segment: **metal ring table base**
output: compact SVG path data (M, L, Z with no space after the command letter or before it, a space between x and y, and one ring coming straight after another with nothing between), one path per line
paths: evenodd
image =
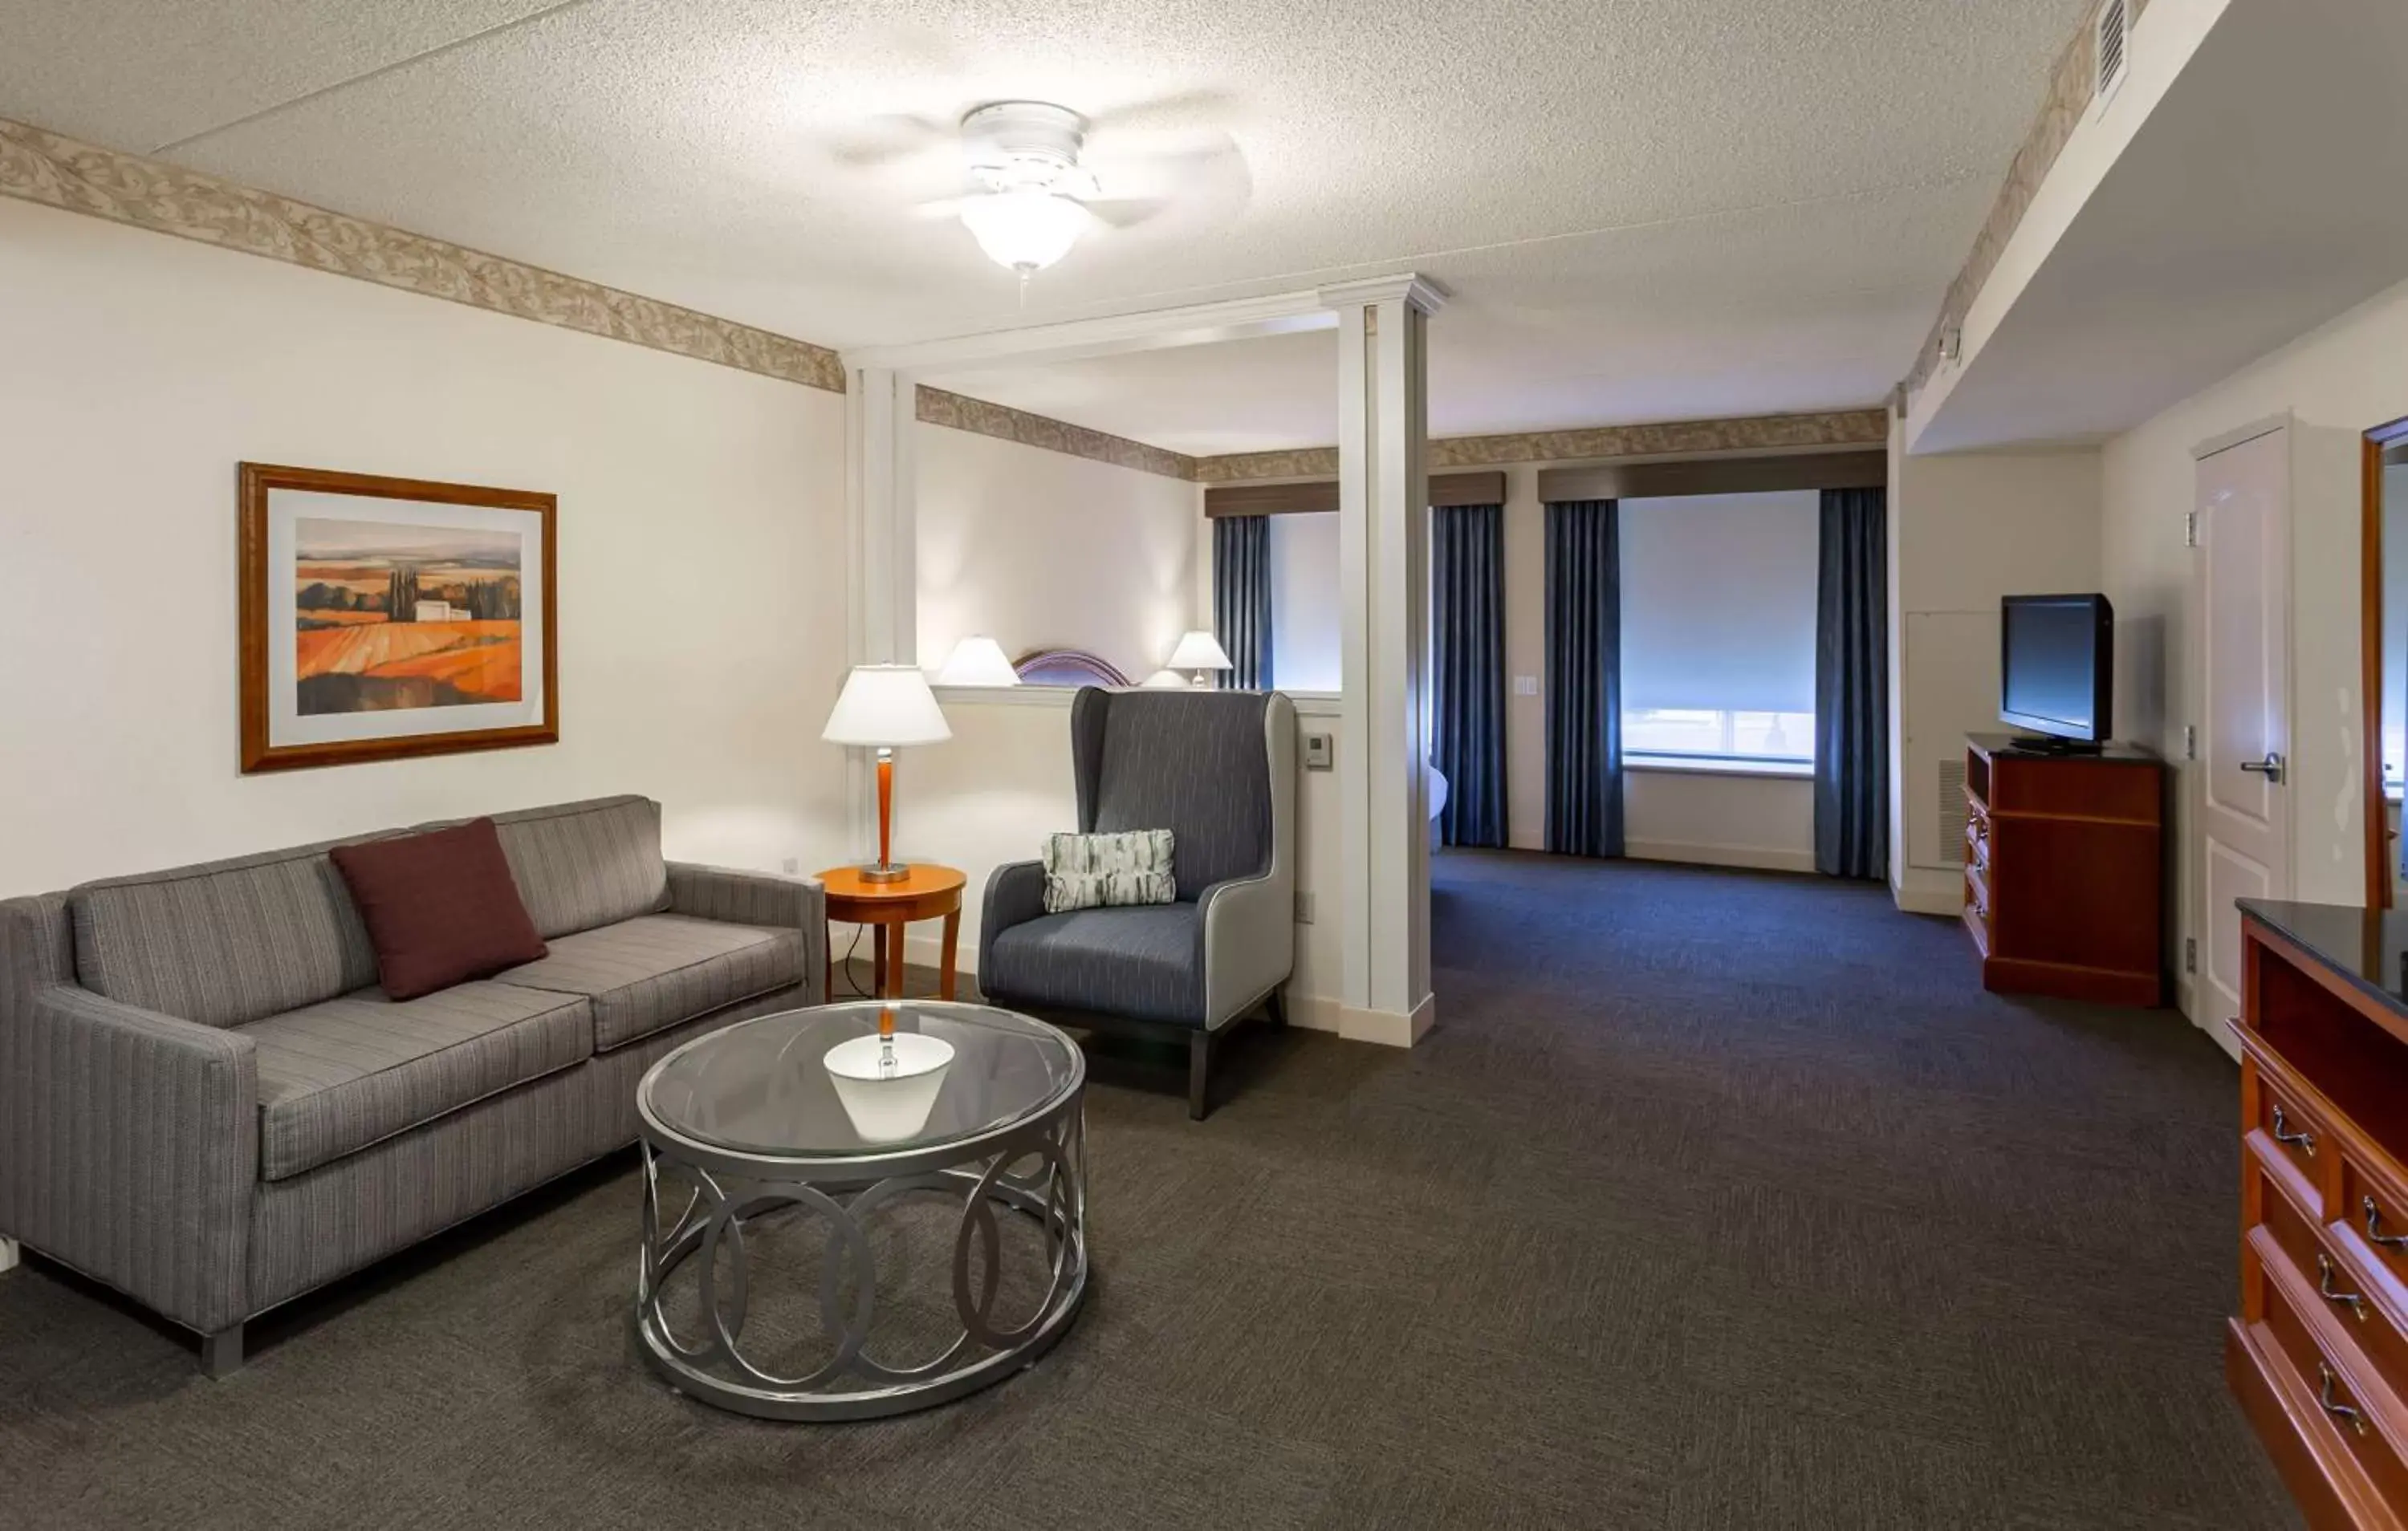
M940 1405L997 1382L1039 1360L1070 1329L1090 1281L1084 1224L1082 1112L1071 1111L999 1144L982 1143L973 1163L842 1185L718 1173L649 1139L644 1142L644 1244L634 1318L635 1336L647 1361L670 1385L706 1403L741 1413L782 1421L848 1421L884 1417ZM965 1191L952 1254L952 1284L962 1332L935 1357L912 1367L889 1367L867 1354L876 1313L876 1273L865 1217L896 1195L916 1191ZM779 1378L745 1357L739 1347L750 1287L744 1224L792 1206L808 1209L829 1222L819 1291L822 1330L837 1345L833 1358L805 1377ZM1000 1277L1001 1242L993 1213L996 1204L1035 1220L1044 1234L1048 1283L1043 1299L1023 1324L998 1328L992 1314ZM666 1284L674 1271L697 1252L703 1256L695 1305L699 1340L681 1342L662 1311ZM666 1163L695 1180L695 1195L665 1230L659 1173ZM1035 1155L1041 1163L1032 1175L1014 1176L1010 1166ZM849 1269L855 1279L852 1300L840 1302L842 1277ZM983 1254L982 1276L972 1269L973 1246ZM728 1271L724 1296L720 1273L724 1250Z

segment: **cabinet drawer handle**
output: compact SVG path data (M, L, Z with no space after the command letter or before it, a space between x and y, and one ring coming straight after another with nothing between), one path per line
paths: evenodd
M2335 1290L2334 1284L2335 1266L2329 1256L2320 1252L2317 1256L2318 1288L2320 1295L2336 1305L2345 1307L2359 1323L2366 1323L2368 1316L2366 1300L2361 1295Z
M2365 1436L2368 1427L2362 1411L2354 1406L2337 1401L2334 1395L2338 1380L2329 1365L2319 1362L2321 1383L2319 1400L2322 1408L2333 1418L2346 1424L2357 1435Z
M2315 1152L2315 1139L2312 1133L2304 1129L2295 1133L2286 1131L2286 1118L2282 1106L2278 1103L2273 1106L2272 1113L2272 1133L2277 1143L2300 1147L2306 1156L2313 1158Z
M2379 1232L2381 1211L2372 1195L2362 1196L2362 1209L2364 1214L2367 1238L2373 1244L2397 1251L2408 1250L2408 1235L2386 1235Z

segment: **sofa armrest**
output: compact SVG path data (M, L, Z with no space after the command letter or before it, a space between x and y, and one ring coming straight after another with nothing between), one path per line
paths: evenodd
M990 875L984 894L979 935L979 974L982 983L994 968L990 960L995 939L1006 930L1043 916L1045 875L1041 861L1025 861L997 866Z
M130 1295L165 1316L207 1334L248 1318L248 1248L260 1133L255 1043L240 1030L207 1026L115 1002L79 988L57 984L33 991L0 1028L0 1230Z
M1292 975L1295 952L1296 897L1292 877L1277 870L1254 878L1227 880L1206 887L1198 900L1201 912L1198 930L1205 980L1206 1027L1213 1030L1228 1023Z
M820 881L672 862L666 865L670 912L725 923L800 930L804 947L803 982L809 994L821 994L827 970L827 930L824 891Z

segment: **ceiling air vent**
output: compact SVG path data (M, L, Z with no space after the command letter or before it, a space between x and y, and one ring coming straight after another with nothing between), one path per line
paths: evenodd
M2104 0L2097 14L2094 29L2095 49L2094 100L2103 102L2120 86L2128 71L2130 14L2130 0Z

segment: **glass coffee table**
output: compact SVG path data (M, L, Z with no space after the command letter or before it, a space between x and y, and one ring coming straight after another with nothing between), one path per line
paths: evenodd
M730 1410L782 1420L854 1420L896 1414L951 1401L1036 1363L1073 1324L1089 1284L1083 1187L1083 1057L1061 1031L1016 1013L966 1003L899 1001L842 1004L752 1018L686 1043L647 1071L637 1091L644 1164L641 1264L634 1323L640 1351L679 1391ZM894 1038L882 1050L882 1019Z

